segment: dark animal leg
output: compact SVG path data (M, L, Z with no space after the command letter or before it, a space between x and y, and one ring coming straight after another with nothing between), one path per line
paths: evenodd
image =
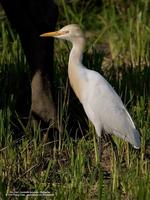
M44 40L40 38L40 34L46 32L55 30L56 23L58 14L58 8L54 1L52 0L39 1L33 0L21 0L23 1L15 0L0 0L1 3L6 13L8 18L12 25L16 30L19 35L24 52L31 71L31 114L33 119L37 121L37 123L43 123L43 127L45 128L49 126L49 123L56 121L56 108L54 102L57 102L53 99L55 99L53 83L53 39L49 38ZM23 108L27 105L22 105ZM24 90L24 88L21 89Z
M45 78L47 77L42 76L42 72L37 70L32 79L31 87L32 95L31 114L33 118L39 121L40 120L44 120L42 121L49 122L51 119L51 124L53 124L57 121L56 118L56 111L52 96L50 89L50 83L48 79Z

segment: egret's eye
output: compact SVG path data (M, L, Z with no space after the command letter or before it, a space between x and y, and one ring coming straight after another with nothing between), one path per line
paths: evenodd
M69 32L69 30L63 32L66 34L70 33Z

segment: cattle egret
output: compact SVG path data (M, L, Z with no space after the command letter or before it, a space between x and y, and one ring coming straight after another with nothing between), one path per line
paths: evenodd
M140 147L140 138L138 130L135 127L134 123L131 118L131 117L122 102L121 99L109 83L97 72L86 68L82 63L82 56L85 44L85 39L84 34L78 25L72 24L64 27L58 31L45 33L40 36L43 37L53 37L67 40L72 43L72 47L69 58L68 67L68 74L71 85L76 95L80 101L88 117L93 124L95 128L97 134L100 138L103 131L107 133L115 135L130 143L134 148L139 149Z

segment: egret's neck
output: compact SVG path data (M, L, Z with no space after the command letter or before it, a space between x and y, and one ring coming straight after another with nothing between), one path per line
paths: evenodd
M77 65L81 64L82 60L82 57L85 44L85 39L82 37L78 38L77 38L72 41L72 44L73 46L70 53L69 60L69 67L73 65L73 66L77 66Z
M82 56L84 48L84 44L85 42L84 38L80 37L82 38L77 38L72 42L73 46L70 53L68 67L68 74L70 82L71 85L77 97L79 98L80 102L82 101L81 99L82 91L81 93L82 89L83 82L84 80L82 74L84 67L82 64Z

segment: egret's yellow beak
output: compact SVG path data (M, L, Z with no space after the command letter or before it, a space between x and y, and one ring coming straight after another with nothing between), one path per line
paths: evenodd
M69 32L67 31L61 31L63 32L57 31L53 31L55 32L49 32L41 34L40 37L52 37L64 35Z
M63 34L57 31L54 32L49 32L41 34L40 37L50 37L62 35Z

